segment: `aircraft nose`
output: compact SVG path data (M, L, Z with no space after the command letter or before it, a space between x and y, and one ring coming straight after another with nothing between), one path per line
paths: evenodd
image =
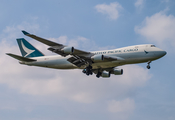
M166 51L162 51L162 56L164 56L168 53Z
M156 51L155 54L156 56L161 57L165 56L167 53L167 52L163 50L158 50L160 51Z

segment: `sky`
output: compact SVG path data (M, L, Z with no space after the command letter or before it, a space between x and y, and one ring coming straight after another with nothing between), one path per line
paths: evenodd
M175 0L82 0L32 0L28 1L24 0L1 0L0 9L0 100L0 120L91 120L149 120L175 120L175 100L174 87L175 83L174 79L175 41ZM95 75L91 76L84 75L81 70L60 70L20 65L18 61L6 55L5 53L13 53L21 56L16 40L18 38L24 38L45 54L48 55L57 55L47 50L48 46L42 44L22 34L21 30L25 30L28 32L59 43L75 47L75 48L87 51L113 49L132 45L145 44L153 44L162 49L167 51L167 55L162 58L152 62L150 71L146 68L147 63L119 66L125 73L121 76L113 75L109 78L101 78L97 79Z

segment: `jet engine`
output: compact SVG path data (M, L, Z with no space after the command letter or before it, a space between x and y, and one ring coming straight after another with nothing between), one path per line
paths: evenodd
M65 48L61 49L61 51L67 54L72 54L74 51L74 47L63 47Z
M95 55L91 57L92 61L96 62L97 61L103 61L104 59L104 55Z
M104 71L103 71L101 75L101 77L105 77L106 78L110 77L110 72Z
M123 73L123 69L113 69L112 73L116 75L122 75Z

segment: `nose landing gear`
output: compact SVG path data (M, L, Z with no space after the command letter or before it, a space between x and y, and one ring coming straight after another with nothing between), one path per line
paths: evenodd
M148 69L152 68L150 66L151 61L149 61L147 66L147 70Z

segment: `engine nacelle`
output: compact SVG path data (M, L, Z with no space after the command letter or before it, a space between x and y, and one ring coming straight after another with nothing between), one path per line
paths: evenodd
M101 77L106 77L106 78L110 77L110 72L104 71L103 71L101 75Z
M92 61L96 62L97 61L103 61L104 59L104 55L95 55L91 57Z
M113 72L113 74L118 75L122 75L123 73L123 69L114 69Z
M74 51L74 47L63 47L65 48L61 49L61 51L67 54L72 54Z

